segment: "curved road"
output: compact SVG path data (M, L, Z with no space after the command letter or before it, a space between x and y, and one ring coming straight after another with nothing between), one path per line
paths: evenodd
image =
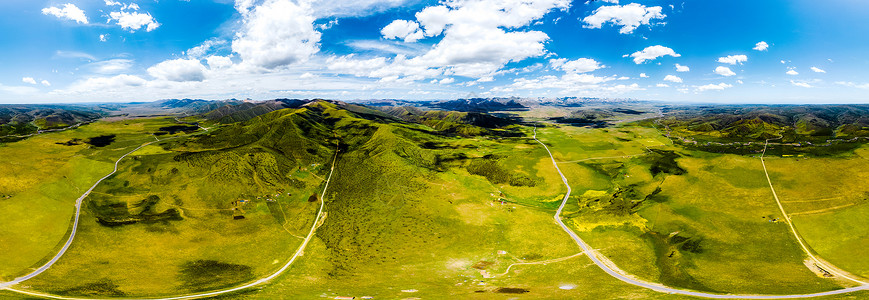
M287 270L303 252L304 249L314 235L323 212L325 205L324 197L335 168L338 152L336 144L336 151L327 180L320 198L320 206L316 217L312 225L311 230L290 260L276 272L269 276L244 285L217 291L162 298L135 298L137 299L170 300L193 299L199 298L210 297L234 292L246 289L260 285L270 281L277 277ZM31 273L25 276L17 278L12 281L0 284L0 288L17 293L46 298L70 300L94 300L100 298L84 298L68 297L15 289L10 287L40 274L46 270L58 260L65 252L73 240L79 219L80 207L83 199L102 181L117 172L119 162L128 155L154 142L144 144L123 156L116 161L114 171L98 181L84 194L76 201L76 215L72 233L65 245L61 250L50 262ZM116 300L124 298L112 298L109 300Z
M100 179L81 196L76 200L75 205L76 211L73 225L71 233L67 241L61 249L49 262L28 274L8 282L0 283L0 289L4 289L10 286L15 285L32 278L44 272L56 262L69 248L75 236L79 220L82 202L101 182L114 174L118 171L119 163L128 155L155 142L149 142L138 147L122 156L115 162L113 171Z
M842 294L869 289L869 285L864 285L838 290L808 294L778 295L747 295L725 294L717 294L672 288L659 284L643 281L622 275L616 267L612 267L604 263L598 256L604 257L595 251L587 244L563 222L560 216L572 190L566 178L561 171L549 148L537 138L536 126L534 132L533 139L543 146L549 155L556 170L559 174L567 190L562 202L554 216L556 222L580 247L595 264L609 275L626 283L636 286L653 290L658 292L707 298L726 299L783 299L804 298L825 296Z

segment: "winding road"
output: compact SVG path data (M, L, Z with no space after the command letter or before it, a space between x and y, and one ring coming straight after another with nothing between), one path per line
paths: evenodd
M611 276L628 284L664 293L675 294L707 298L722 299L789 299L817 297L844 294L869 289L869 285L862 285L854 287L831 291L808 294L776 295L748 295L726 294L716 294L680 289L669 287L659 284L648 282L636 279L623 275L624 272L613 265L609 265L600 258L607 259L603 256L595 251L564 223L560 216L570 196L572 189L559 167L557 162L546 144L537 139L536 126L534 132L533 139L543 146L549 155L556 170L559 174L567 190L562 202L555 214L554 219L559 226L566 232L597 266Z
M287 270L302 254L306 246L313 237L316 231L318 223L323 215L323 211L325 207L325 201L324 197L335 169L338 152L338 144L336 144L336 151L331 166L330 172L323 189L320 199L320 205L317 215L312 224L311 230L297 250L287 263L274 273L268 276L241 286L214 291L178 296L158 298L129 298L133 299L174 300L203 298L216 296L234 292L254 287L268 282L279 276ZM35 271L27 275L17 278L12 281L0 284L0 289L6 290L31 296L54 299L75 300L93 300L101 298L86 298L68 297L37 292L15 289L10 286L12 286L34 277L44 272L56 262L67 250L71 244L75 235L79 220L81 203L97 185L104 180L117 172L119 164L125 157L154 142L144 144L120 157L115 163L115 167L113 171L98 181L76 201L76 213L71 235L59 253L53 257L50 261ZM117 300L125 298L112 298L109 300Z
M75 201L75 206L76 210L72 230L70 235L63 247L60 250L52 259L42 266L28 274L8 282L0 283L0 289L5 289L11 286L15 285L32 278L44 272L60 259L60 258L68 249L71 245L76 234L77 228L79 222L82 202L100 183L117 172L119 167L119 164L125 157L154 142L149 142L138 147L122 156L115 162L113 171L100 179Z

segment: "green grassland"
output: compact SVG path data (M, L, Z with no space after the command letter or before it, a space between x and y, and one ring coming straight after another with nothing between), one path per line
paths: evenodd
M856 275L863 277L869 276L869 262L862 257L869 244L869 220L866 216L869 211L869 189L866 171L869 166L869 161L860 153L866 153L867 148L863 147L855 156L840 158L817 158L811 157L793 158L767 158L767 166L771 172L771 179L787 212L791 215L794 223L802 235L819 255L837 266Z
M262 287L219 297L229 299L305 299L341 296L373 296L377 299L425 298L522 299L684 298L630 286L607 275L584 255L547 263L579 253L580 249L552 218L566 190L546 151L531 138L533 127L513 125L485 130L456 119L443 129L402 119L360 106L317 100L296 109L277 110L204 132L168 136L134 153L121 163L119 172L99 185L85 202L80 227L72 247L53 268L17 287L62 295L96 297L156 297L213 290L242 284L272 274L294 253L314 220L318 196L338 145L336 169L325 195L325 217L300 259L278 278ZM562 216L582 238L628 273L642 279L674 287L723 293L810 293L840 288L839 282L817 276L803 265L804 256L784 223L770 221L780 217L757 157L715 154L676 147L654 127L627 124L598 129L538 124L538 138L548 145L574 190ZM154 137L149 135L173 120L162 118L90 124L74 131L39 136L3 146L20 152L0 150L16 166L31 162L22 157L30 147L113 133L117 140L100 151L80 146L62 146L45 167L59 170L12 177L2 180L0 186L23 194L32 185L71 195L69 208L29 222L32 229L56 221L54 241L20 245L44 250L33 262L51 254L67 229L77 191L110 171L113 160ZM832 262L858 275L865 266L842 243L859 247L866 239L865 228L848 222L865 214L866 204L835 210L835 222L820 218L829 214L794 216L794 221L815 250ZM858 150L853 158L818 161L810 166L785 166L786 158L768 161L774 184L781 181L783 199L810 187L821 197L835 179L808 185L788 169L820 168L825 164L841 164L843 174L857 174L869 155L869 150ZM40 209L8 207L13 216ZM28 235L11 229L1 234L22 239ZM11 255L9 261L21 260L19 270L33 265ZM58 185L65 176L81 184ZM77 154L94 160L76 162ZM854 182L845 188L866 188ZM43 211L57 205L45 202ZM823 234L836 230L835 239ZM854 295L828 297L843 300Z
M583 238L627 272L648 280L674 286L706 291L732 293L801 293L838 288L837 282L818 277L803 265L804 256L783 222L769 222L780 217L757 158L691 151L669 146L648 128L622 127L604 129L548 128L538 131L543 143L549 143L557 160L571 160L613 156L648 151L646 155L627 158L604 158L561 164L562 169L574 188L574 194L564 214ZM600 144L615 144L617 138L619 146L595 150ZM624 136L613 136L611 132L618 132ZM661 141L656 146L649 141Z
M75 200L97 180L112 170L114 160L142 143L155 139L146 132L171 123L163 119L154 119L110 123L99 122L71 130L35 136L19 142L0 144L0 198L0 224L4 225L0 230L0 251L3 262L0 266L0 278L8 280L27 273L53 255L65 240L74 210ZM103 147L92 146L86 143L88 139L108 133L115 134L114 143ZM73 140L80 141L69 145L63 144Z
M65 295L88 296L124 296L167 295L212 290L264 277L282 266L307 233L318 206L316 195L328 170L322 166L328 162L325 142L311 142L305 147L291 148L273 136L279 134L295 143L304 142L298 135L305 131L295 126L317 125L292 113L271 116L273 123L283 125L270 128L262 121L217 129L212 133L179 137L152 144L131 155L122 164L118 173L105 181L88 197L76 241L60 261L48 271L27 283L31 289ZM324 134L315 129L307 134Z

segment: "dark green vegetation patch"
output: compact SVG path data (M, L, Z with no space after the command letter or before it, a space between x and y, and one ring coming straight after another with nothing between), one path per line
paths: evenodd
M119 297L126 296L124 292L120 290L118 285L109 279L103 279L96 282L85 284L61 291L60 294L64 295L87 296L106 296Z
M125 202L110 203L98 204L94 201L88 201L89 208L97 218L97 222L104 226L112 227L140 223L150 224L159 222L178 221L184 220L177 208L171 208L161 212L156 212L153 207L160 201L160 197L155 195L151 195L146 198L136 203L129 204Z
M181 288L192 292L212 290L242 282L249 281L254 279L252 268L250 266L228 263L212 260L195 260L182 265L180 269L179 278L183 283Z
M478 175L486 177L486 179L495 184L508 184L514 186L525 186L532 187L537 185L537 181L534 179L528 176L509 171L501 165L499 156L494 155L488 155L477 159L472 159L467 167L468 172L474 175Z
M116 135L112 134L108 134L110 135L102 135L94 137L89 138L84 142L95 147L103 147L107 146L111 144L115 141Z

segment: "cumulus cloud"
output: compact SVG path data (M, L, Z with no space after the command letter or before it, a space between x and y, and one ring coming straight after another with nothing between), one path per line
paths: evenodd
M642 78L648 78L649 76L645 73L640 73L639 77L640 76Z
M794 76L799 75L799 73L793 69L791 69L786 72L787 75L791 75Z
M813 86L808 83L804 82L797 81L791 80L790 79L790 83L795 86L806 88L812 88Z
M99 36L99 40L102 42L106 42L107 40L107 35L105 34L100 34Z
M733 65L740 64L748 60L748 57L745 55L731 55L724 57L720 57L718 60L719 63L724 63Z
M683 81L681 78L673 75L668 75L662 80L677 83L682 83Z
M671 87L667 84L661 83L657 83L659 84L656 84L656 87L662 88L666 88Z
M655 19L663 19L667 16L661 13L662 7L658 6L650 7L635 3L631 3L623 6L616 5L612 6L603 6L596 9L593 13L582 20L585 24L584 27L598 29L605 23L611 23L615 26L621 26L620 31L621 34L632 34L636 28L642 25L650 25L650 22Z
M47 15L52 15L60 19L65 19L69 20L74 21L81 24L87 24L89 23L86 16L84 11L78 8L75 4L68 3L64 4L62 8L53 6L51 7L44 8L41 10L42 14Z
M646 48L642 50L626 56L630 56L636 64L640 64L646 61L656 59L656 58L665 56L680 57L681 55L675 52L673 49L659 45L655 45Z
M396 39L394 38L402 39L406 42L414 42L424 37L424 34L417 22L404 20L396 20L382 28L381 33L385 39Z
M508 0L480 0L478 1L443 1L438 5L426 7L415 15L416 20L406 22L416 22L419 27L418 31L411 23L397 22L385 32L386 36L400 38L409 31L411 35L421 33L426 37L442 36L439 42L415 56L400 54L391 59L376 58L372 59L362 59L351 57L344 59L332 58L329 67L333 71L346 70L343 66L357 64L367 66L377 63L377 67L373 69L367 68L352 70L348 74L378 78L383 82L407 82L427 79L439 76L459 76L480 79L492 77L501 73L506 64L546 55L545 43L550 37L541 31L529 30L525 27L554 9L566 9L570 5L570 0L548 0L530 1Z
M736 75L737 74L730 69L731 68L720 66L718 66L714 71L716 74L727 77Z
M121 28L126 29L132 32L144 28L148 33L158 28L161 24L154 19L150 13L145 13L122 11L116 11L109 14L110 18L115 21Z
M221 69L229 67L233 65L233 62L230 57L213 55L214 56L209 56L206 60L206 62L211 69Z
M451 78L445 78L439 81L439 84L449 84L455 82L455 79L450 77Z
M50 82L46 80L42 80L40 83L44 86L51 86L51 83Z
M549 62L552 67L570 73L582 73L591 72L605 67L598 62L593 59L585 58L581 58L574 60L570 60L563 58L558 59L551 59Z
M236 8L242 16L242 29L236 35L232 43L232 50L240 55L244 63L254 67L273 69L304 61L319 51L320 32L314 29L314 19L310 3L306 1L297 2L289 0L266 0L260 5L254 6L251 0L241 0L236 3Z
M811 67L811 69L813 72L820 73L826 73L826 71L822 69L815 67Z
M769 47L768 43L764 42L766 41L762 41L757 43L753 49L759 51L767 51L767 50Z
M22 80L22 82L35 85L37 83L35 79L31 77L23 77Z
M696 86L695 89L696 92L702 92L710 90L723 90L727 88L731 88L733 86L732 85L724 83L721 83L717 84L711 84L700 86Z
M205 67L201 64L199 60L191 59L177 59L173 60L168 60L160 63L147 69L149 75L162 80L182 82L187 81L203 81L205 78Z
M687 66L684 66L679 64L675 64L676 71L679 72L689 72L690 70L691 69Z

